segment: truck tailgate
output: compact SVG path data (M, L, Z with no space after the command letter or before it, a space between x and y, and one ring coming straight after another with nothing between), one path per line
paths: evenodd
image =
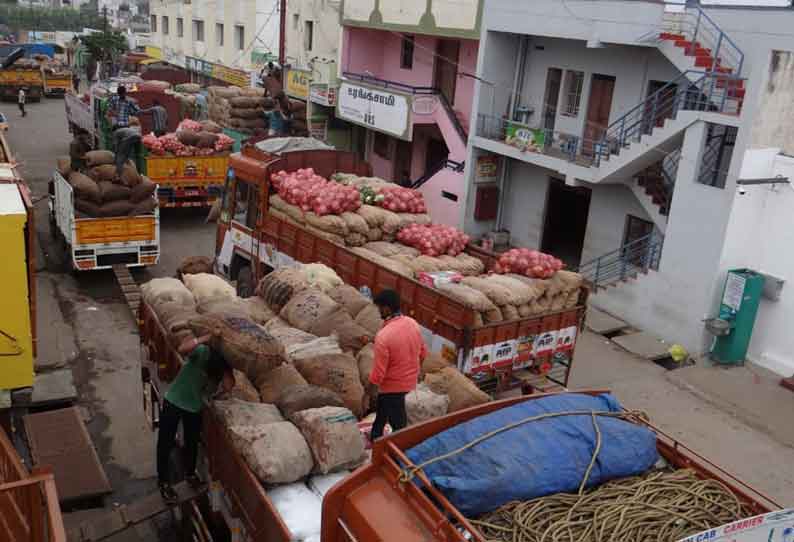
M147 216L86 219L75 219L75 234L76 244L82 245L87 244L99 244L127 242L153 241L157 239L156 220L152 214Z
M228 154L217 156L187 157L163 157L150 155L146 157L146 175L154 182L161 186L170 186L183 185L192 186L210 184L224 184L228 163Z

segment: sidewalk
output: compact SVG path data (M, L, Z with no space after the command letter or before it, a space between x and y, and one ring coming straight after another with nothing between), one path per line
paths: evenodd
M669 372L653 363L629 354L602 336L586 331L579 338L569 388L610 389L627 408L642 410L648 414L655 425L785 507L794 505L794 460L793 423L789 421L794 413L794 395L778 387L776 381L767 375L755 376L746 368L727 369L698 366Z

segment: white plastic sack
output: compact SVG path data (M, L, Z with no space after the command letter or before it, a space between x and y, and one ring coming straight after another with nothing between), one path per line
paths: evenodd
M197 303L200 304L214 298L225 297L232 299L236 298L236 292L234 288L222 278L216 275L205 273L199 273L197 274L189 274L183 276L183 280L187 288L193 295Z
M278 487L267 491L267 494L291 533L291 540L304 542L313 539L319 540L321 528L322 499L312 491L302 482L297 482L291 484Z
M167 302L177 302L186 307L194 307L195 303L193 295L182 282L174 278L154 278L141 286L141 293L144 300L149 305L156 305Z
M351 472L346 470L338 472L324 475L316 475L311 477L308 481L308 485L311 490L322 499L326 494L335 484L348 476Z

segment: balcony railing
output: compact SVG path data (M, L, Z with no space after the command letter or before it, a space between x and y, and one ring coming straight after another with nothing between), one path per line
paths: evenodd
M4 540L11 542L66 542L66 538L54 478L52 472L44 469L36 469L29 475L4 430L0 428L0 523L5 526Z

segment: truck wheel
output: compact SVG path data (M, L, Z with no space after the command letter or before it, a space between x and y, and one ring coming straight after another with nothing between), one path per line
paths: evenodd
M252 270L250 266L244 266L239 270L236 287L237 295L242 298L250 298L254 293L254 287Z

